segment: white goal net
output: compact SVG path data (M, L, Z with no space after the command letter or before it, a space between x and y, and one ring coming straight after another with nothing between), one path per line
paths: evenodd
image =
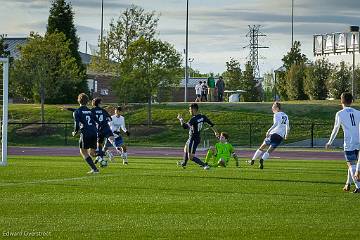
M7 143L8 123L8 91L9 69L9 59L7 58L0 58L0 103L1 131L1 159L0 166L6 166L7 164Z

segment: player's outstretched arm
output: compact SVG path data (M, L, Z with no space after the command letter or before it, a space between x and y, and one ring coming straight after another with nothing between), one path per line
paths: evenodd
M337 135L340 128L340 119L338 113L337 113L335 117L334 129L333 127L333 129L329 140L327 144L326 142L325 148L327 149L331 146Z

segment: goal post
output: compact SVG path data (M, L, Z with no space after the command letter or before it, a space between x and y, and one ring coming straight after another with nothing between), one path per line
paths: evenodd
M2 65L3 74L2 79L2 103L1 108L2 112L1 127L1 161L0 166L6 166L7 164L7 146L8 138L7 140L8 134L8 93L9 71L9 58L1 58L0 56L0 66Z

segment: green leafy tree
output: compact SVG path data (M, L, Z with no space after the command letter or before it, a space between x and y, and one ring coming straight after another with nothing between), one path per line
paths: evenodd
M229 62L226 62L226 69L227 69L223 74L224 79L226 84L226 88L232 90L237 90L241 88L242 70L241 72L240 64L238 61L232 58L231 58Z
M351 90L351 84L350 86L351 78L351 73L350 68L346 65L344 61L342 61L339 66L338 66L333 70L331 74L328 82L328 86L330 94L330 96L336 99L339 99L342 93Z
M245 66L245 70L242 75L240 87L241 89L247 91L241 95L241 98L245 101L260 101L261 99L261 91L260 93L261 88L259 84L257 82L253 74L253 68L250 62L248 62Z
M151 109L151 104L154 96L158 96L161 89L166 89L179 84L182 75L181 66L181 54L177 52L173 46L166 42L162 42L161 40L150 40L142 37L130 45L126 54L126 58L122 62L120 66L120 77L114 84L115 89L120 97L121 101L148 101L148 124L152 124Z
M293 82L298 84L298 85L294 87L289 86L288 77L289 76L294 76L294 71L293 73L289 73L290 70L293 65L297 65L299 66L294 68L300 68L298 67L302 65L308 61L306 55L301 53L301 44L299 41L295 41L292 48L290 50L286 55L282 58L283 64L286 70L284 73L280 72L277 72L277 91L282 99L285 100L292 99L294 96L295 92L297 92L302 95L303 90L292 91L292 93L288 93L289 87L291 87L292 90L298 89L296 88L300 86L304 87L303 86L303 81L297 82L295 80L297 79L292 78L295 82Z
M263 77L264 79L262 85L264 93L264 101L270 101L274 100L274 87L275 89L274 82L274 78L272 72L267 72L269 73L265 73Z
M287 93L290 100L304 100L308 99L307 95L305 93L304 89L305 69L305 64L293 64L289 70L286 75L287 83Z
M146 12L143 8L133 5L121 12L119 17L116 21L113 19L110 24L107 36L103 37L103 43L101 43L99 37L99 50L96 57L94 57L90 65L91 70L99 72L114 72L117 68L113 68L114 63L120 63L125 59L128 47L134 42L142 37L146 39L152 39L156 36L159 18L156 12Z
M43 37L38 35L31 35L27 44L21 48L21 58L14 61L11 77L13 91L18 95L41 103L41 121L44 122L44 103L67 103L74 102L79 92L87 92L87 85L81 76L82 71L78 66L74 57L73 57L69 48L70 43L62 32L61 33L47 34Z
M75 59L80 68L84 68L81 59L80 55L78 51L79 45L79 39L76 34L76 29L74 23L74 13L72 9L71 3L68 3L64 0L53 0L51 5L49 17L48 16L47 34L58 32L63 32L67 40L69 40L69 44L68 46L71 52L71 54Z
M331 73L332 69L332 65L326 60L324 59L320 59L322 60L317 60L314 64L310 64L312 65L306 67L305 76L305 80L304 84L305 92L309 97L312 100L324 100L326 99L328 95L327 82Z

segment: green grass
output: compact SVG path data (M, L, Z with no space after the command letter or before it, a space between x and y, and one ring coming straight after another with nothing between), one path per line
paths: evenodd
M95 177L84 174L88 169L80 157L17 157L11 156L9 160L9 166L0 168L0 230L2 234L9 232L44 232L51 235L44 239L307 239L357 239L359 196L341 191L346 175L346 169L344 161L318 161L268 160L263 171L243 164L240 169L232 166L226 169L213 169L207 172L192 164L185 170L175 167L175 158L131 158L128 167L118 163L112 164Z

